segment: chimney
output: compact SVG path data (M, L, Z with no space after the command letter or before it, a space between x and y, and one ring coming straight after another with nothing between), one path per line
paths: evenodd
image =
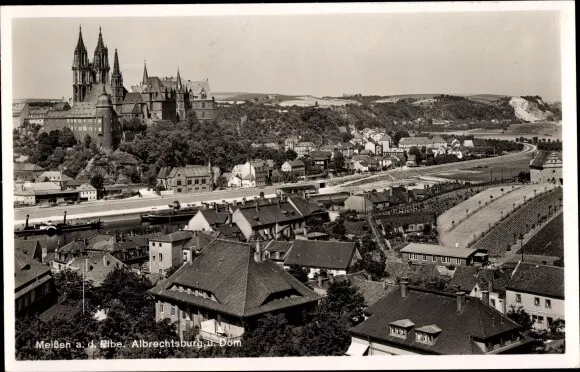
M242 205L245 205L246 203L246 198L244 198L246 197L242 198Z
M262 261L262 254L261 245L259 240L256 241L256 246L254 254L254 259L257 263L258 262Z
M89 267L88 258L85 258L85 272L88 272L89 271Z
M320 275L317 276L318 287L322 288L322 276Z
M408 283L409 285L408 279L407 277L403 277L402 279L401 277L400 287L401 293L401 297L404 298L407 296L408 292Z
M329 281L332 285L333 284L335 280L334 279L334 275L330 274L328 274Z
M29 224L28 226L29 222L29 216L27 213L26 218L25 228L28 228Z
M460 292L456 292L457 306L457 312L460 313L463 311L466 305L466 299L465 292L459 291Z
M485 305L489 305L490 301L489 300L489 291L487 290L482 290L482 301Z
M108 263L106 259L106 255L103 255L103 266L107 267L108 265Z
M195 233L196 241L196 248L199 253L201 251L200 242L200 236L199 238L200 233L198 232Z
M259 211L259 204L258 200L255 200L255 207L256 211Z
M66 224L66 217L67 213L68 212L64 211L64 215L63 224Z

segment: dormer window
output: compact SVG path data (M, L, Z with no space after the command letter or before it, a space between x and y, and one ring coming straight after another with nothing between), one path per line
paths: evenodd
M414 325L414 324L411 320L407 319L401 319L403 320L398 320L390 323L390 335L395 337L406 338L409 331Z
M436 340L437 337L442 330L436 325L432 324L433 325L422 326L424 327L417 328L415 332L416 336L416 341L427 344L433 344Z

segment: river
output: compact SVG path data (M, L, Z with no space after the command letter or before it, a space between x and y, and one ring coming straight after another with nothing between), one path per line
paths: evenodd
M100 230L95 230L73 231L66 233L57 234L49 236L45 235L31 236L20 239L37 240L41 241L41 245L46 244L48 253L54 252L57 247L65 245L75 238L88 238L97 234L145 234L158 232L162 232L167 234L178 230L186 225L188 221L183 221L160 224L141 223L140 218L129 218L125 217L124 219L115 218L103 219L104 223Z

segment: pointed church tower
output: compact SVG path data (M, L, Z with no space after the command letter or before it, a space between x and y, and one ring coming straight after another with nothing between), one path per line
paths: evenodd
M91 73L87 53L86 47L85 47L82 35L82 29L79 25L79 33L76 47L74 51L72 68L73 74L73 104L77 102L82 102L90 89L91 83Z
M115 109L119 114L123 101L124 90L123 85L123 80L121 72L120 72L117 49L115 49L114 61L113 72L111 78L111 82L112 102Z
M144 69L143 74L142 85L145 85L148 79L147 67L146 66L146 61L144 61Z
M101 119L102 133L101 145L106 152L111 152L115 146L115 128L116 116L110 96L106 92L104 83L102 86L102 90L98 98L96 105L96 111L95 116Z
M185 120L186 114L186 109L185 104L186 102L185 91L182 84L179 68L178 67L177 78L176 101L176 105L177 121L181 121Z
M108 58L108 48L104 44L101 29L99 26L99 33L97 45L94 54L93 64L93 68L95 71L95 83L109 84L109 74L110 68Z

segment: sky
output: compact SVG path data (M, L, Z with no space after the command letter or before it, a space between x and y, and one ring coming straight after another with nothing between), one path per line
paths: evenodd
M18 18L12 20L13 98L68 98L72 96L72 60L81 24L85 45L92 60L100 25L105 45L109 47L109 61L112 69L115 47L118 51L125 86L129 91L142 80L144 59L150 76L175 76L179 67L182 78L193 80L208 79L213 92L242 92L324 96L339 96L344 93L369 95L430 94L434 93L457 94L539 95L548 101L561 100L560 14L556 11L506 11L502 12L347 14L118 18Z

